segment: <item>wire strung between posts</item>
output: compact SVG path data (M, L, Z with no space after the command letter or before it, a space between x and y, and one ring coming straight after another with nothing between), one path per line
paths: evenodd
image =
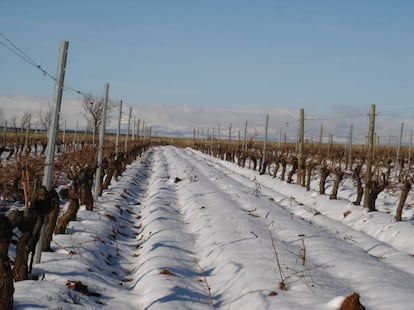
M43 76L49 77L52 81L56 82L56 77L51 74L35 61L29 56L6 36L0 32L0 36L7 42L5 43L0 40L0 45L4 47L20 58L27 63L36 69L42 72ZM65 83L63 89L64 91L68 90L80 95L87 97L93 98L95 100L99 97L97 96L83 92Z
M399 108L397 109L393 109L381 112L377 114L381 116L384 115L389 115L404 114L412 112L414 112L414 108Z
M0 42L1 46L2 45L12 52L14 54L30 65L39 70L43 73L43 75L48 77L52 79L54 81L56 81L56 78L44 69L30 57L24 52L15 44L2 33L0 33L0 36L4 38L9 45L5 44L6 43Z

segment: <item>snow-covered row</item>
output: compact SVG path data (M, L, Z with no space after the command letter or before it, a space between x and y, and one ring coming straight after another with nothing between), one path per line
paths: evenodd
M359 231L399 251L403 251L410 256L414 256L414 242L409 242L414 231L413 222L409 221L401 222L396 222L392 214L381 212L369 212L361 206L355 206L349 201L344 199L334 200L330 200L328 195L320 195L317 191L319 184L313 184L312 190L308 192L305 188L292 183L290 184L273 178L268 175L260 175L255 171L248 169L244 169L234 164L199 153L193 150L187 150L199 158L208 161L218 169L222 171L246 186L253 188L259 184L262 192L270 197L283 206L290 209L290 211L304 218L315 220L315 214L323 215L324 220L330 219L338 223L338 227L348 227L347 231ZM385 195L381 195L377 200L378 205L390 204L390 198ZM345 188L346 196L351 197L350 189ZM398 201L393 199L394 209Z
M63 235L54 235L52 245L53 252L43 252L40 264L33 266L33 275L39 276L39 281L29 280L15 283L14 309L113 309L122 310L139 309L134 294L127 287L131 281L130 276L135 266L138 227L136 214L139 210L139 204L140 196L145 194L148 169L144 163L137 159L124 173L118 182L114 182L98 201L94 212L86 211L82 205L77 215L77 220L69 223L67 233ZM70 280L72 284L79 281L82 285L86 285L90 295L86 295L70 289L66 285Z
M333 201L295 185L289 185L265 175L212 158L190 149L180 149L169 146L152 149L129 167L119 181L112 184L98 201L94 212L88 212L81 207L77 221L70 223L67 235L55 236L52 245L55 252L43 254L42 263L34 266L34 272L44 280L16 282L15 309L28 309L36 307L55 309L269 309L337 309L343 297L357 290L366 309L412 309L412 295L414 282L411 251L414 242L406 237L406 232L397 233L388 241L374 233L366 234L380 221L370 221L370 213L341 200ZM65 287L67 280L80 281L99 296L86 296ZM352 211L347 216L343 215L344 210ZM381 229L390 231L388 224ZM282 290L281 281L287 287Z
M209 309L209 293L207 287L202 283L203 275L196 262L196 256L194 244L194 235L187 230L187 223L183 215L176 191L176 179L168 173L169 162L159 148L147 163L151 168L151 174L146 195L141 204L142 228L139 240L139 256L136 260L136 267L133 275L134 279L132 289L142 309Z
M401 300L406 301L410 300L410 290L403 289L401 283L413 286L412 267L411 269L413 257L406 253L402 253L383 243L373 238L366 238L362 240L353 240L353 233L359 236L365 236L336 221L337 226L332 226L333 221L328 218L318 223L309 217L305 218L300 214L298 225L293 223L296 216L290 215L291 207L288 211L275 202L274 196L287 200L289 206L295 205L295 209L308 209L318 204L313 200L308 201L304 197L300 187L292 185L287 185L279 190L279 183L275 186L276 190L271 190L269 185L265 187L259 185L265 178L269 182L276 182L270 176L259 177L256 172L245 169L241 169L233 164L226 163L213 159L189 150L184 156L186 162L192 162L200 169L204 168L204 172L214 176L217 186L235 200L249 201L244 194L249 193L252 197L259 187L259 195L263 198L256 202L249 202L250 209L255 209L254 213L261 218L265 218L277 226L275 232L278 238L286 242L299 242L298 236L304 236L308 258L321 268L339 281L346 283L361 293L363 299L375 309L393 309ZM342 201L330 201L330 208L342 210ZM377 253L378 257L373 256L373 252L383 249L392 251L387 260L388 253L384 253L382 257ZM296 188L295 195L286 194L287 188ZM407 237L404 241L412 247L413 242ZM269 199L273 202L270 207L264 202ZM313 218L323 218L325 217L311 213ZM223 169L223 165L232 166L232 169ZM393 266L392 262L396 262L400 268ZM334 230L335 227L340 227L341 231ZM309 303L315 306L315 300ZM387 278L387 285L382 281ZM346 285L341 289L346 291ZM412 308L407 304L406 309ZM337 293L342 293L340 289Z

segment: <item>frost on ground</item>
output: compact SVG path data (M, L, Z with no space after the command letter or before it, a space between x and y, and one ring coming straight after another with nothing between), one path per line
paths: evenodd
M346 200L335 201L295 185L290 185L273 178L204 155L193 150L164 147L152 149L131 165L120 179L109 188L97 202L95 211L91 212L81 209L76 222L71 222L67 234L54 236L52 244L54 252L42 254L42 262L34 267L34 273L39 276L39 281L24 281L15 283L15 309L47 308L52 309L257 309L337 309L345 296L358 291L362 304L368 309L413 309L414 273L413 263L414 243L412 239L414 228L409 222L395 223L392 215L378 212L368 213L360 206L353 206ZM88 287L82 294L71 288L77 283Z

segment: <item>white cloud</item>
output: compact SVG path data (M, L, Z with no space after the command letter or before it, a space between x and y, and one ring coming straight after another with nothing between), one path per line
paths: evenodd
M3 110L6 120L10 120L15 117L18 122L25 113L28 113L32 115L32 121L33 126L40 125L39 114L48 112L52 103L52 99L37 97L19 97L0 97L0 106ZM66 119L68 127L75 127L76 121L87 123L82 115L81 106L81 101L72 99L63 99L62 102L60 117L61 122Z
M134 104L132 115L141 120L141 127L143 120L147 126L151 126L154 135L178 136L192 137L194 128L198 128L198 132L206 134L208 127L211 135L214 126L216 137L220 125L222 138L227 138L230 122L232 126L232 139L237 138L239 129L242 138L246 121L247 119L249 136L253 136L256 130L258 139L262 139L264 135L265 116L269 113L269 140L278 141L281 130L286 131L288 139L294 140L297 132L299 115L299 111L295 109L281 108L276 107L271 109L258 107L244 108L226 108L155 104L150 105ZM335 142L342 142L346 140L350 126L354 125L354 143L363 143L368 130L369 112L369 105L365 107L339 107L334 109L335 115L328 117L323 117L312 115L312 111L305 111L305 135L308 140L319 141L321 123L323 124L324 142L326 142L329 133L333 133ZM31 113L35 120L40 111L44 112L48 110L52 99L33 97L0 97L0 106L4 111L6 119L10 119L15 116L19 119L26 112ZM388 143L390 135L394 137L392 141L395 142L400 130L401 122L404 121L405 125L404 141L409 142L409 131L414 125L414 121L410 118L399 120L392 116L380 115L376 121L376 129L382 143ZM61 110L61 122L66 119L68 128L74 128L77 121L81 130L87 125L81 106L81 99L63 99ZM108 126L112 129L116 128L118 109L116 106L112 111L111 120ZM122 128L126 129L128 120L129 106L123 106Z

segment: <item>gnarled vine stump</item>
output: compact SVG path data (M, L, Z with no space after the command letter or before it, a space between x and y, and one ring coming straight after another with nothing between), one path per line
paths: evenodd
M14 290L12 268L11 270L10 262L8 256L8 251L10 242L12 238L12 225L9 219L5 216L1 214L0 217L0 309L11 310L13 307L13 298Z
M56 224L60 209L59 202L59 197L56 191L51 189L50 193L51 199L51 209L45 220L44 227L44 232L42 242L42 251L48 251L48 252L52 251L50 244L52 240L54 231L56 226Z
M325 188L326 180L330 173L330 171L327 167L326 164L323 164L320 168L320 174L319 189L319 193L322 195L326 194L325 193Z
M22 233L16 245L16 250L15 265L13 271L13 276L15 281L20 281L28 279L31 272L34 254L35 254L35 248L40 236L40 232L46 216L50 211L51 200L50 195L44 186L42 186L34 192L29 204L25 207L24 211L16 211L10 214L8 214L13 226L17 227ZM28 265L29 254L31 254L32 259Z
M298 159L297 157L293 157L291 161L292 167L288 174L287 183L291 184L293 176L296 172L298 168Z
M344 170L343 172L340 166L339 166L335 168L335 169L331 171L335 176L334 184L332 192L330 196L328 197L331 199L337 199L337 194L339 189L339 185L341 181L342 181L345 174Z
M355 205L360 205L363 196L364 190L362 184L362 178L361 173L362 167L362 163L359 163L354 169L352 176L352 178L356 181L357 189L357 195L356 200L352 203Z
M72 221L76 220L76 216L79 209L80 204L79 203L79 184L77 180L75 178L69 188L68 195L69 201L70 199L69 205L65 213L61 216L57 222L55 229L55 234L64 234L66 230L66 228L69 222Z
M93 180L96 169L96 164L90 164L83 168L82 168L78 176L77 176L80 186L80 205L85 205L86 209L87 210L92 211L94 206L94 202L92 194L92 190Z

